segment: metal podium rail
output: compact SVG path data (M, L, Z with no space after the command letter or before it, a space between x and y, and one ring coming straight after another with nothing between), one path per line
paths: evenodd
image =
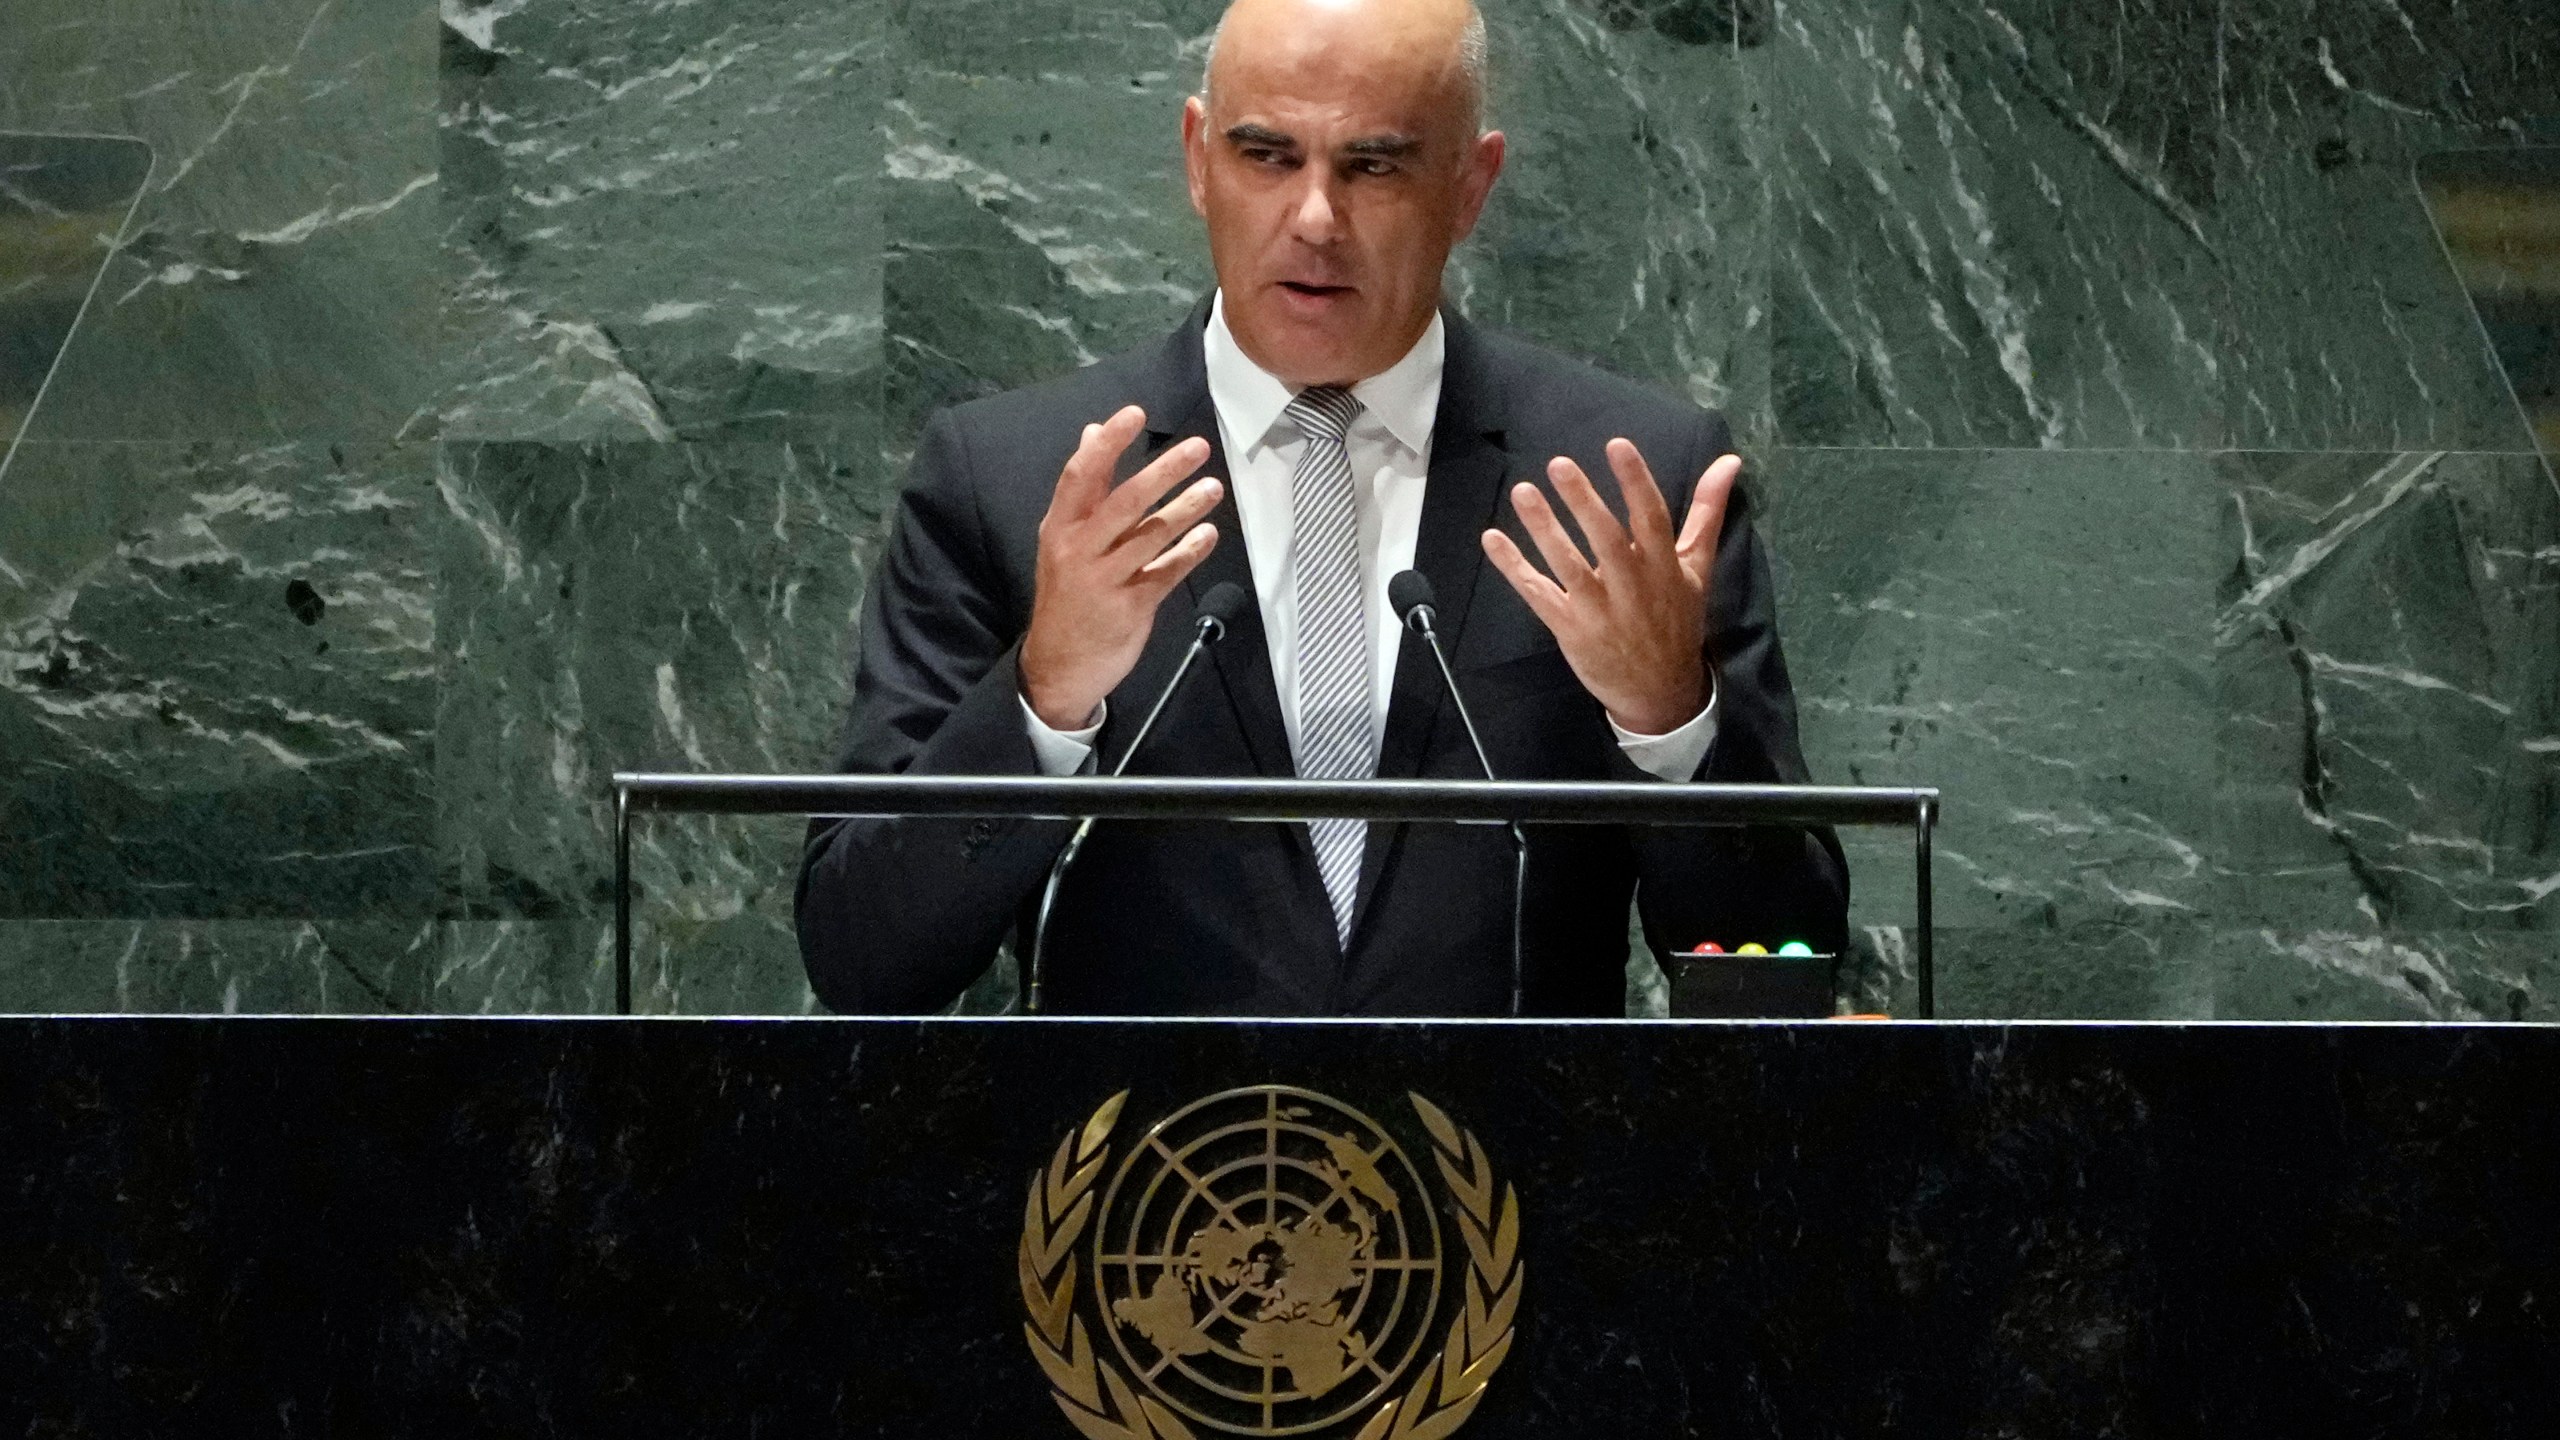
M1227 820L1270 823L1326 818L1413 822L1572 824L1909 826L1915 834L1917 984L1920 1018L1935 1018L1931 846L1940 797L1936 788L1423 780L1315 781L1261 778L1066 778L856 775L786 776L617 772L613 777L615 813L614 892L616 1011L631 1014L630 840L634 812L654 813Z

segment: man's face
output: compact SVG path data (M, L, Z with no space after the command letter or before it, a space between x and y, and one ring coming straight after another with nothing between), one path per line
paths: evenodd
M1240 6L1220 44L1210 106L1195 98L1185 108L1184 141L1192 202L1204 217L1230 329L1255 363L1292 385L1357 382L1394 365L1421 335L1439 301L1441 273L1450 250L1472 229L1501 164L1502 136L1474 134L1453 34L1443 26L1396 22L1395 5L1321 0L1302 5Z

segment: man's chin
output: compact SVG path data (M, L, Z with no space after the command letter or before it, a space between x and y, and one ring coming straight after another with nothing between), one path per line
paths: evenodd
M1274 286L1245 327L1233 327L1249 349L1272 352L1253 357L1267 369L1294 383L1334 383L1366 377L1356 373L1360 356L1373 347L1371 318L1361 293L1350 289L1314 296Z

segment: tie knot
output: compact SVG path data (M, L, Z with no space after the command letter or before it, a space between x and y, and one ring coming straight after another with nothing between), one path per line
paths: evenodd
M1338 443L1343 440L1352 421L1363 407L1347 388L1339 386L1315 386L1302 391L1289 403L1284 413L1308 438Z

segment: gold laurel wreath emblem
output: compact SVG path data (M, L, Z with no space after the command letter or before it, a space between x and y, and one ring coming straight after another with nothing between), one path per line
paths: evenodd
M1090 1440L1197 1440L1194 1430L1154 1397L1141 1395L1117 1367L1100 1357L1074 1307L1079 1276L1074 1248L1093 1217L1095 1187L1110 1157L1109 1138L1129 1093L1125 1090L1107 1100L1079 1130L1064 1136L1045 1171L1034 1174L1017 1261L1030 1349L1054 1387L1053 1397L1069 1420ZM1510 1350L1526 1267L1518 1256L1519 1210L1515 1189L1497 1181L1482 1145L1428 1100L1409 1092L1410 1102L1434 1141L1437 1166L1460 1211L1460 1229L1471 1261L1463 1305L1450 1324L1443 1347L1403 1394L1387 1400L1356 1433L1355 1440L1441 1440L1468 1420Z

